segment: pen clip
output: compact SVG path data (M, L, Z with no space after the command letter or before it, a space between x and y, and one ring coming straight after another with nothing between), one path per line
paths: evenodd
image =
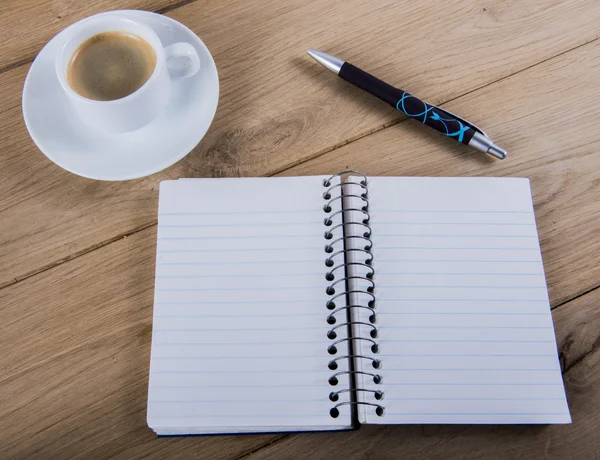
M473 123L453 113L448 110L436 106L437 109L445 112L464 124L470 127L484 136L489 139L489 137L485 131Z

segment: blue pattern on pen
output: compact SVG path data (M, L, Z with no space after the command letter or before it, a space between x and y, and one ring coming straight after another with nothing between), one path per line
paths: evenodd
M463 142L464 135L471 128L465 125L460 121L454 118L444 118L434 111L436 107L430 105L413 96L409 93L403 92L402 96L396 104L396 109L410 117L419 120L421 123L426 124L436 129L448 137L455 137L459 142ZM422 110L417 112L409 111L406 106L406 102L410 99L423 105ZM432 121L433 120L437 121L442 126L435 126L430 123L427 123L428 115ZM451 124L459 125L458 126L451 128Z

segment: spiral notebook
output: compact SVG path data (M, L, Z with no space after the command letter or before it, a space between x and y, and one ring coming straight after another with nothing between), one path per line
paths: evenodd
M218 179L190 179L162 182L160 187L155 296L147 416L148 424L158 435L336 430L351 429L361 424L482 423L570 423L570 417L562 380L528 180L516 178L365 177L353 174L313 177Z

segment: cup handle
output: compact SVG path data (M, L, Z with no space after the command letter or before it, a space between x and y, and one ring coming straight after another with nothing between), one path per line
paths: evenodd
M167 68L172 79L173 80L179 80L187 78L196 74L200 69L200 60L197 51L191 44L184 42L179 42L164 48L166 59Z

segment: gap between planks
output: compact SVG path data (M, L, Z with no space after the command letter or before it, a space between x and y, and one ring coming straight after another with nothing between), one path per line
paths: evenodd
M23 275L17 277L10 281L4 283L0 285L0 290L18 283L39 274L63 264L64 263L79 257L106 246L112 243L154 226L157 225L157 220L153 220L128 231L101 242L95 244L62 258L42 267L33 270Z
M317 152L313 155L271 172L265 176L269 177L280 173L317 158L337 149L388 128L396 125L409 119L406 115L401 115L398 119L381 125L365 132L352 137L342 142L333 145ZM475 88L459 95L441 102L438 106L443 106L461 98L476 92L528 70L532 68L576 50L582 47L587 46L599 40L600 36L567 50L566 50L527 66L511 74L504 76Z
M260 450L264 448L267 448L280 441L288 437L290 435L288 434L282 434L282 435L264 444L254 448L251 450L236 457L231 459L232 460L242 460L251 456Z
M178 2L155 10L147 10L159 14L164 14L193 3L199 0L182 0ZM0 68L0 75L25 65L32 63L37 55L33 58L28 58L16 61L9 64L5 66ZM0 286L0 290L3 286Z
M37 268L0 285L0 290L18 283L74 259L106 246L116 241L157 225L157 219L154 220L123 233L95 244L41 267ZM386 123L333 145L318 151L311 156L264 174L263 177L270 177L317 158L344 146L355 142L361 139L408 120L407 116L403 116L394 121ZM458 99L495 84L515 75L519 74L532 68L598 41L600 36L591 40L522 68L517 71L475 88L453 98L444 101L438 105L443 106ZM161 14L192 3L199 0L183 0L175 4L158 10ZM588 290L575 294L570 298L552 308L555 309L596 289L600 286L596 286ZM7 67L14 68L15 63ZM0 75L5 70L0 69Z

